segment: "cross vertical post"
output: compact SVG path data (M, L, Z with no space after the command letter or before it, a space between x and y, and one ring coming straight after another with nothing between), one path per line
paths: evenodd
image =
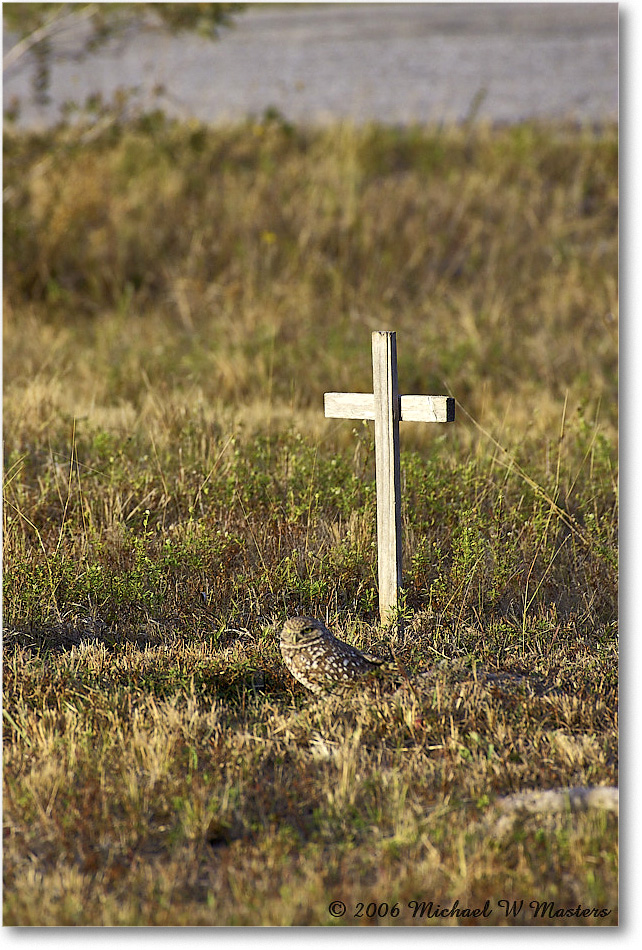
M374 331L372 337L373 393L347 393L329 392L324 394L325 417L375 420L378 571L380 619L383 626L389 625L399 604L399 595L402 585L402 554L399 421L453 423L455 416L455 401L453 397L422 395L399 395L398 386L396 336L395 331Z
M372 352L375 428L378 570L380 615L384 625L391 619L398 606L398 597L402 584L401 498L400 475L399 419L400 413L398 386L396 336L395 331L375 331L372 335Z

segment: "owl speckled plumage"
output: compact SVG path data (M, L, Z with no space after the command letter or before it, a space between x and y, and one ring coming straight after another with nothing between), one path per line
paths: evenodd
M280 636L280 648L286 667L301 684L316 694L329 690L336 692L345 692L369 674L381 667L385 661L371 654L365 653L336 638L321 621L307 617L296 617L286 620Z

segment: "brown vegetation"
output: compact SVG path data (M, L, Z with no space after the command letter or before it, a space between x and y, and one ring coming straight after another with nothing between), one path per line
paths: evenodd
M604 810L523 816L496 831L494 800L525 789L617 784L617 132L527 125L508 129L293 129L277 117L219 130L150 117L41 134L5 132L4 345L4 857L5 924L613 924L617 922L617 820ZM324 390L370 390L370 330L397 329L401 391L454 394L458 421L447 427L407 424L402 431L406 635L398 654L410 676L431 669L431 678L397 698L314 699L293 682L280 660L277 632L286 615L319 615L343 638L365 649L378 642L372 432L368 425L323 419ZM412 900L493 909L492 917L412 918ZM531 900L554 901L554 908L610 908L608 917L538 917L528 907ZM476 676L479 668L521 675L512 687ZM507 917L496 902L522 899L523 915ZM347 916L334 920L327 909L333 899L346 902Z

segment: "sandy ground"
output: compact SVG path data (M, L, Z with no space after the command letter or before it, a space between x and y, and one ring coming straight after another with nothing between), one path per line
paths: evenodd
M618 4L502 4L419 3L413 4L309 4L292 6L268 4L248 9L216 44L191 37L171 38L146 30L84 62L58 64L53 74L51 106L39 107L30 101L28 57L5 73L4 104L19 96L22 106L21 121L30 125L51 122L66 99L81 101L96 91L108 97L119 87L140 87L140 99L146 106L161 104L168 112L214 122L262 114L271 106L293 121L325 121L339 117L395 123L461 120L473 115L501 122L514 122L533 117L554 117L593 121L617 118L618 86ZM157 102L152 89L162 83L167 93ZM4 38L5 53L12 43L10 36ZM72 49L73 35L62 41Z

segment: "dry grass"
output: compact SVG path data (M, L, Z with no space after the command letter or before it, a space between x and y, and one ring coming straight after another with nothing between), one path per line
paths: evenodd
M277 118L217 131L150 117L126 124L114 120L100 136L63 127L45 136L5 134L4 921L9 924L613 924L617 922L617 819L602 810L523 816L498 825L495 799L524 789L617 784L617 140L615 131L527 126L509 129L292 129ZM326 618L345 639L370 648L386 634L377 628L372 430L365 424L323 420L323 390L370 390L370 329L397 329L402 391L454 393L460 403L454 427L407 425L402 432L406 635L398 654L409 674L432 673L398 695L315 701L290 679L279 657L277 631L285 616L303 612ZM413 918L412 901L491 908L490 918ZM530 901L554 901L554 908L609 908L608 917L536 917ZM335 921L327 910L331 900L344 900L349 912ZM525 902L519 917L506 916L499 900ZM478 668L522 677L487 681Z

